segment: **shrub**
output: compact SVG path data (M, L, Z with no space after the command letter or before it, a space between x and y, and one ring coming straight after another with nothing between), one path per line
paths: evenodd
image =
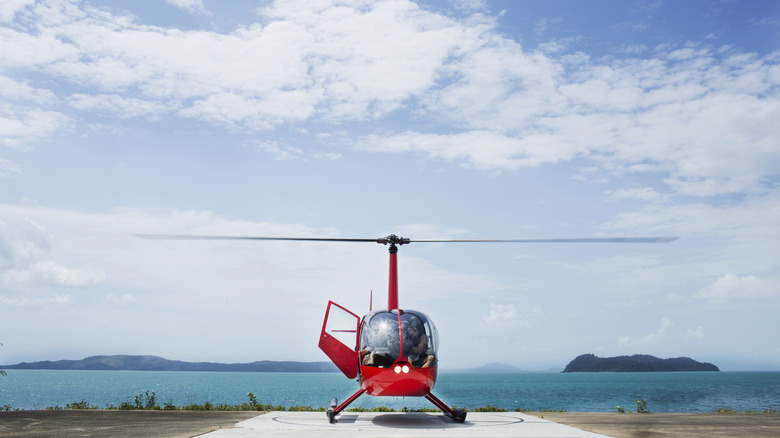
M470 411L475 412L507 412L508 410L504 408L498 407L491 405L486 405L488 406L479 407L471 409Z
M77 402L66 404L66 409L76 410L80 410L97 409L97 406L90 406L88 402L84 399L81 399L83 400Z

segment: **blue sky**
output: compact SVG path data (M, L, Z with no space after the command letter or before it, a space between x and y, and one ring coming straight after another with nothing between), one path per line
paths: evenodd
M378 237L393 233L416 239L543 238L626 236L681 236L670 244L416 244L400 248L400 307L426 311L440 328L442 368L462 368L497 361L532 370L560 367L582 352L606 356L643 353L664 357L688 356L732 370L780 370L777 314L780 310L780 144L780 5L774 1L598 2L362 1L215 2L199 0L115 2L10 0L0 11L0 343L0 363L77 358L98 354L151 354L191 361L327 360L315 346L328 298L363 315L373 289L375 303L385 303L388 253L380 245L273 242L172 242L139 240L130 233L166 233L322 237Z

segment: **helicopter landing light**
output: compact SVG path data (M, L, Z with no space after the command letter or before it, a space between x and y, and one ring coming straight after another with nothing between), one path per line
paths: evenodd
M402 365L404 366L398 365L397 364L394 368L394 372L399 375L402 371L404 374L408 374L410 370L409 366L407 365Z

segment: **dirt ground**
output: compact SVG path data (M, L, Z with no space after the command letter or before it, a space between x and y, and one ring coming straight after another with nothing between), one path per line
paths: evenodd
M256 416L260 412L171 411L160 410L154 411L85 410L26 410L0 413L0 437L122 437L135 438L164 437L178 438L192 437L223 428L230 428L237 422Z
M596 413L556 412L554 413L528 413L538 417L584 430L617 438L673 437L700 438L741 437L764 438L780 438L780 414L726 414L704 413L650 413L646 414L616 413Z

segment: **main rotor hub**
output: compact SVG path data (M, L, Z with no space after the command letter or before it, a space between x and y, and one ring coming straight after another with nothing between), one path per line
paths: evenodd
M375 242L386 245L389 244L390 246L388 249L391 254L396 254L398 250L397 246L408 244L412 241L408 238L404 238L393 234L382 238L378 238Z

